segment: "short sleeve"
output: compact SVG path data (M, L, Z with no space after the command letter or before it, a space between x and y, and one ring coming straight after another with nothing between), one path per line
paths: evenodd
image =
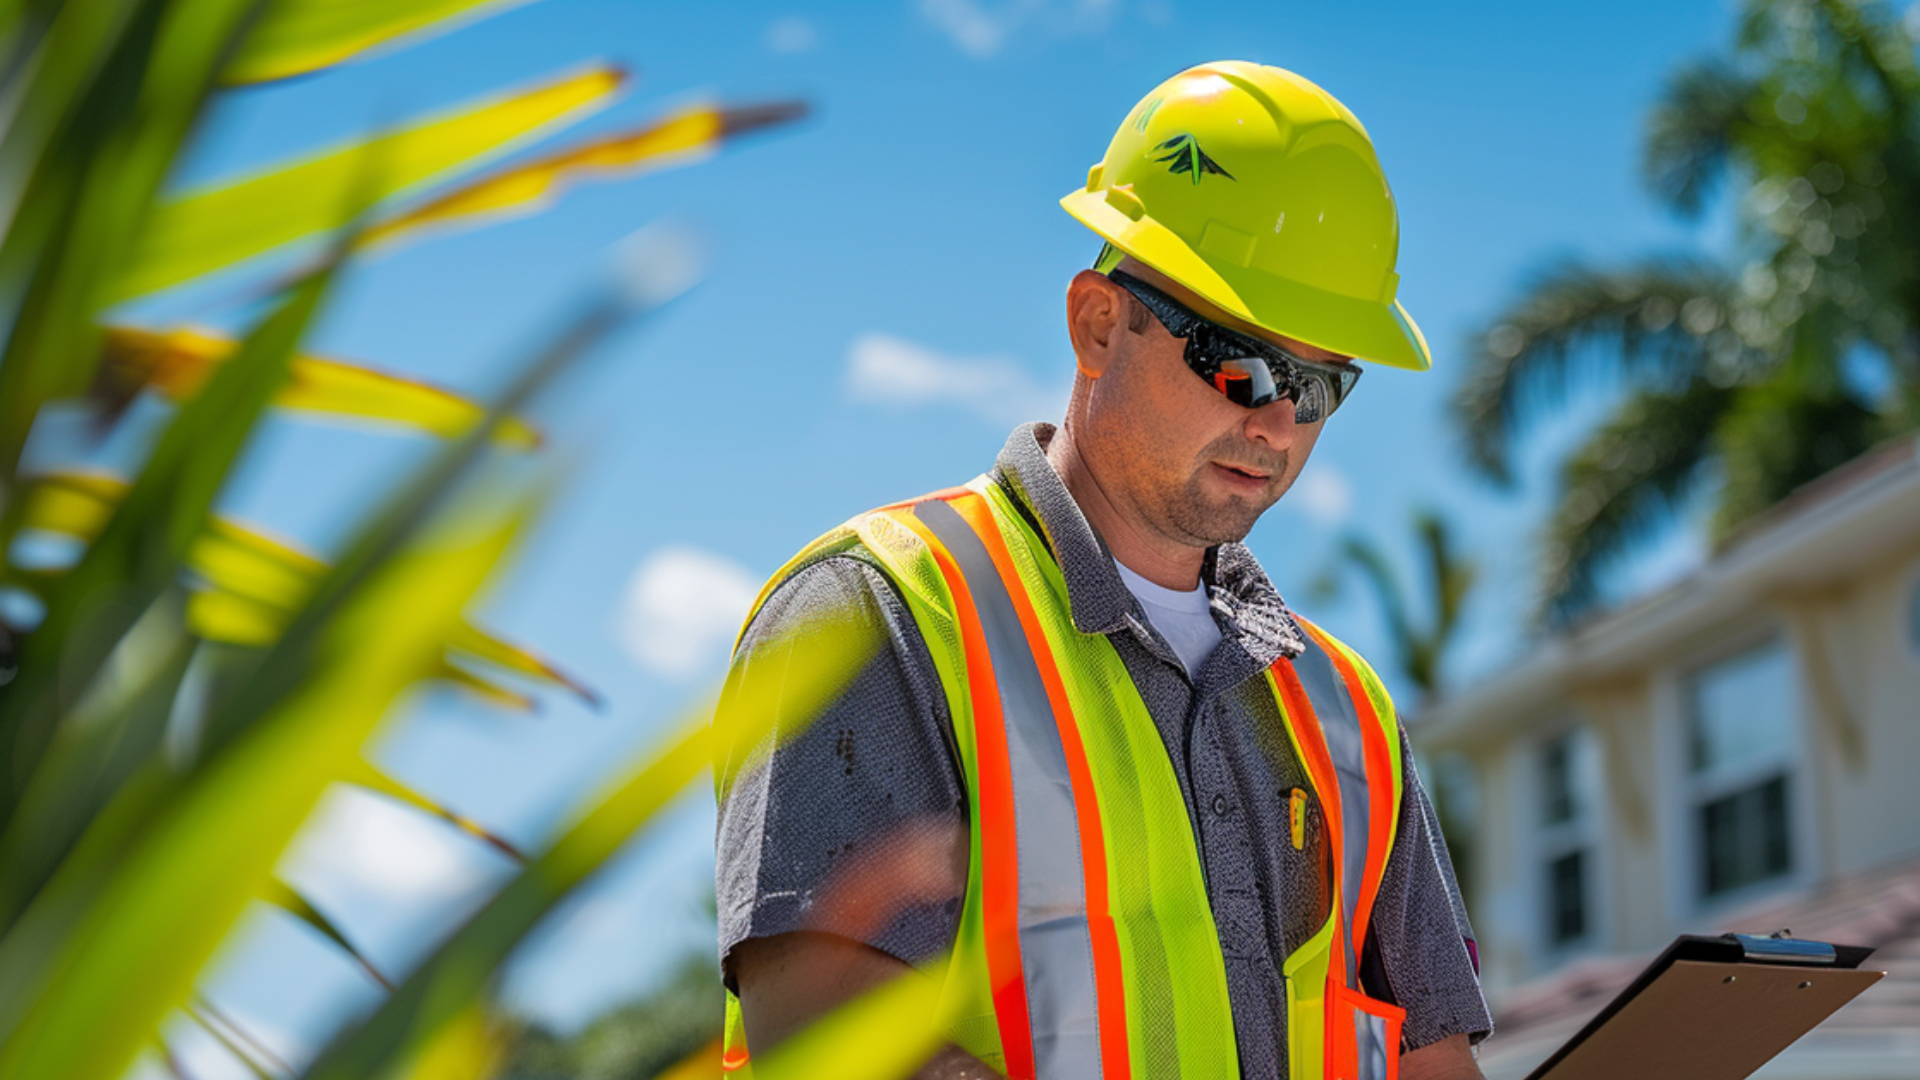
M731 987L730 952L739 942L807 929L855 939L913 965L935 959L950 949L956 933L966 861L965 796L950 744L948 711L938 675L910 612L890 581L879 570L852 556L834 556L806 567L778 587L754 618L735 653L733 676L749 664L781 665L795 634L845 632L849 616L878 631L880 646L842 693L809 722L777 713L772 729L752 745L721 746L719 774L730 779L720 793L716 841L716 900L722 970Z
M1401 732L1404 792L1395 842L1370 922L1395 1002L1407 1012L1401 1032L1404 1046L1413 1050L1456 1034L1467 1034L1475 1044L1492 1032L1492 1020L1479 985L1473 933L1434 809L1417 774L1403 728Z

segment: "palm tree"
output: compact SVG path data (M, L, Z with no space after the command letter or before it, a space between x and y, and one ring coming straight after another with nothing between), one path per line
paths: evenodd
M1600 602L1602 572L1682 507L1710 498L1715 543L1796 487L1920 421L1920 82L1913 38L1893 11L1877 0L1747 0L1731 58L1698 61L1675 75L1649 121L1644 153L1645 179L1654 196L1682 216L1696 216L1727 186L1739 221L1738 255L1727 263L1687 255L1654 255L1617 267L1567 261L1546 267L1475 340L1456 404L1471 463L1488 478L1510 483L1516 441L1531 421L1598 377L1621 387L1622 400L1560 468L1560 498L1542 538L1541 616L1561 623Z
M1357 573L1367 584L1385 620L1392 643L1392 657L1399 676L1414 687L1418 698L1413 710L1400 709L1401 717L1411 725L1445 693L1444 658L1457 633L1465 602L1478 578L1478 566L1460 553L1444 518L1432 509L1417 510L1412 520L1424 571L1426 619L1414 615L1416 601L1405 579L1381 547L1363 535L1350 535L1340 543L1336 563L1316 576L1310 590L1318 598L1333 600L1346 573ZM1432 801L1465 899L1471 907L1476 847L1477 780L1472 764L1455 756L1447 756L1421 765L1420 775L1430 783Z
M1432 705L1444 691L1442 662L1457 630L1466 597L1477 579L1477 566L1461 556L1443 517L1427 508L1415 513L1413 523L1425 571L1427 621L1416 621L1413 599L1404 579L1383 550L1369 538L1357 534L1346 537L1338 548L1336 565L1317 575L1311 590L1318 598L1334 599L1345 571L1357 572L1369 586L1387 624L1398 674L1416 689L1419 696L1415 714Z

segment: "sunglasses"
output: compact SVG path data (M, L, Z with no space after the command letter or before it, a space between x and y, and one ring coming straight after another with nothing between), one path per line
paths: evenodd
M1313 361L1296 355L1276 345L1207 320L1148 282L1115 268L1106 275L1143 304L1174 338L1185 339L1184 360L1197 375L1238 405L1254 408L1285 398L1295 403L1295 423L1314 424L1332 414L1348 396L1363 371L1356 366Z

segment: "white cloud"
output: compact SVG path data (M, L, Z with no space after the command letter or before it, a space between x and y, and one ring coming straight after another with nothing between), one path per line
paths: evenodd
M848 394L855 401L899 407L941 404L960 406L991 422L1002 423L1056 418L1063 409L1068 391L1043 387L1018 365L1003 357L960 358L947 356L922 345L880 333L865 333L850 346L847 379Z
M685 678L699 673L708 664L724 658L759 589L760 582L742 566L714 553L691 547L673 546L656 550L638 565L631 577L616 617L615 631L620 644L644 667L671 678Z
M919 0L920 13L943 33L963 52L977 59L986 59L998 53L1005 43L1006 38L1024 17L1029 4L1019 3L1005 5L995 10L989 10L975 0Z
M1107 27L1118 0L1001 0L997 4L980 0L917 0L918 12L968 56L984 60L1000 53L1014 33L1034 27L1058 34L1098 33Z
M1288 498L1315 523L1328 527L1338 526L1347 520L1352 504L1352 487L1345 474L1329 464L1306 467L1288 492Z
M337 787L329 792L284 858L279 873L324 908L368 903L416 908L468 898L494 879L471 849L473 842L454 831L444 822L382 796L354 788Z
M1119 6L1118 0L1078 0L1072 6L1069 14L1073 28L1081 32L1096 33L1105 29L1110 18Z
M768 26L764 40L766 48L771 52L783 54L795 54L813 51L819 45L819 37L816 26L805 18L798 16L788 16L776 20Z

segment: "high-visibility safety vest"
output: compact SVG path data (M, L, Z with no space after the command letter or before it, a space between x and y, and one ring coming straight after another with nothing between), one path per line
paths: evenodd
M1238 1077L1239 1066L1224 963L1192 822L1162 738L1111 641L1073 626L1064 579L1046 544L1000 486L984 475L968 485L861 515L807 547L769 583L759 602L796 571L829 556L853 555L880 569L898 589L925 639L945 692L968 798L968 878L953 954L945 967L941 1001L950 1041L1015 1080L1105 1080ZM1310 644L1301 658L1276 660L1264 675L1313 790L1291 795L1292 844L1302 846L1309 798L1319 803L1331 903L1323 926L1283 960L1292 1080L1392 1080L1397 1074L1401 1009L1362 992L1358 961L1394 837L1403 790L1397 725L1389 698L1367 664L1342 644L1302 619ZM748 1063L738 1002L730 996L724 1064L737 1072Z

